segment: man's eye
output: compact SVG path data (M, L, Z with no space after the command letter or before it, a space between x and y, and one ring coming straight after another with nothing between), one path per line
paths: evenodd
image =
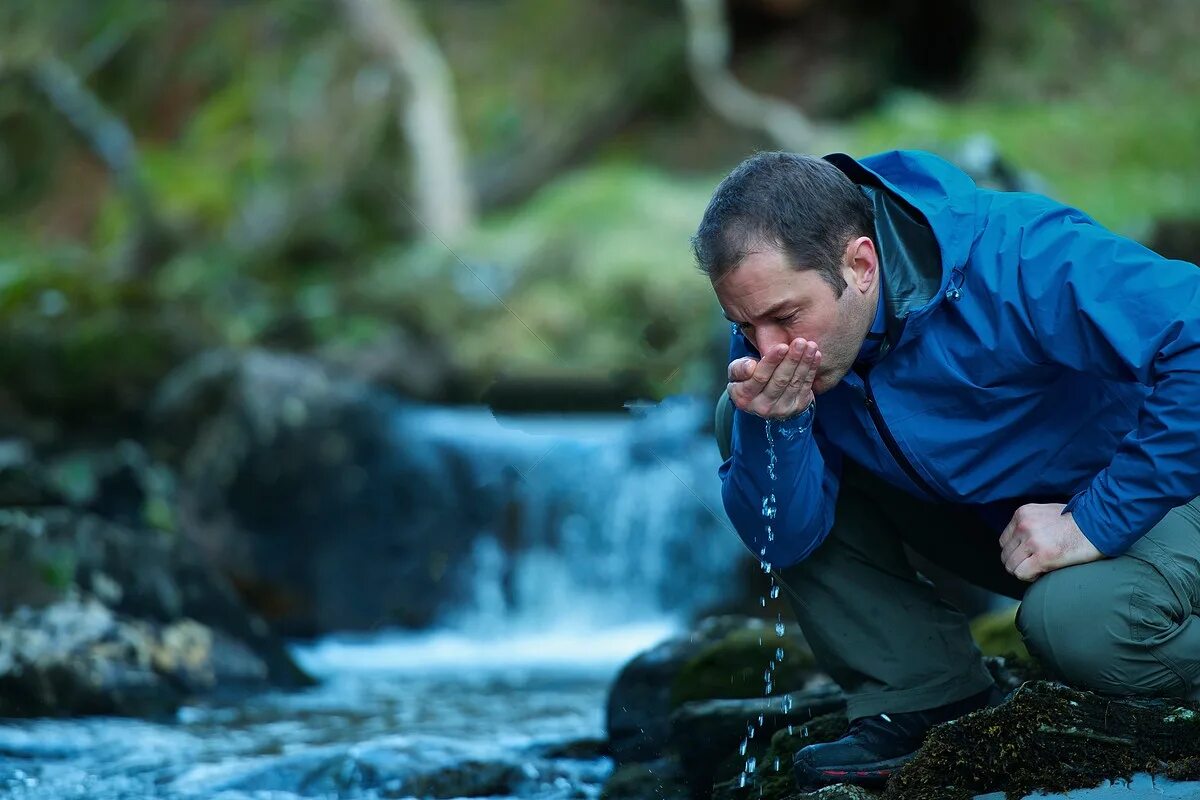
M776 318L776 322L780 324L786 324L794 320L798 316L798 312L793 312L785 316Z

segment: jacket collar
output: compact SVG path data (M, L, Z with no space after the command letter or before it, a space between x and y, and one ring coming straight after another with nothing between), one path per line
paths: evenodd
M938 241L920 211L887 188L882 180L848 157L835 154L826 158L856 182L872 204L875 218L875 244L879 256L886 335L875 358L881 358L900 341L908 318L913 312L926 307L939 295L943 278L942 257Z

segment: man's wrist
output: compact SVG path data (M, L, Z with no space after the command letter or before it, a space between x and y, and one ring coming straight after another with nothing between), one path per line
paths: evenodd
M806 431L811 427L815 412L815 397L804 410L792 416L774 421L779 426L779 430L788 440Z

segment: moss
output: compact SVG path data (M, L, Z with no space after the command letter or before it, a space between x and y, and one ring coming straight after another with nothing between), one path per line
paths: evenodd
M676 677L672 689L672 707L677 708L685 702L720 698L739 699L762 697L765 692L764 674L773 660L777 664L772 673L773 695L779 695L802 688L814 671L813 657L806 644L796 635L777 637L775 631L765 625L756 625L737 629L701 652L684 665ZM776 648L784 649L784 659L775 661Z
M1050 682L1025 683L1005 704L971 714L934 729L917 755L888 782L886 798L928 797L966 800L979 793L1002 791L1012 800L1036 791L1058 792L1097 786L1106 779L1129 778L1135 773L1193 775L1200 746L1200 706L1165 701L1103 697Z
M1019 660L1026 661L1031 659L1016 625L1017 606L983 614L972 620L970 626L972 635L984 656L994 656L1015 657Z
M764 800L776 800L797 795L793 774L792 760L795 753L809 744L832 741L844 735L847 730L847 720L843 714L830 714L815 718L804 725L781 729L772 738L766 751L756 762L753 774L746 778L744 785L740 776L717 784L713 787L713 800L740 800L744 798L760 798Z

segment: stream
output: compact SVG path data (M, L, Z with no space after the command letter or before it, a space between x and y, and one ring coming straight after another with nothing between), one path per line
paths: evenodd
M597 744L604 736L603 712L607 687L624 661L672 633L672 624L665 621L611 629L512 630L487 640L473 631L444 630L424 635L381 632L363 636L335 636L292 647L300 662L322 682L302 692L261 694L244 699L184 706L171 721L155 722L110 718L0 722L0 793L11 798L221 798L225 800L308 798L444 797L597 798L612 766Z

